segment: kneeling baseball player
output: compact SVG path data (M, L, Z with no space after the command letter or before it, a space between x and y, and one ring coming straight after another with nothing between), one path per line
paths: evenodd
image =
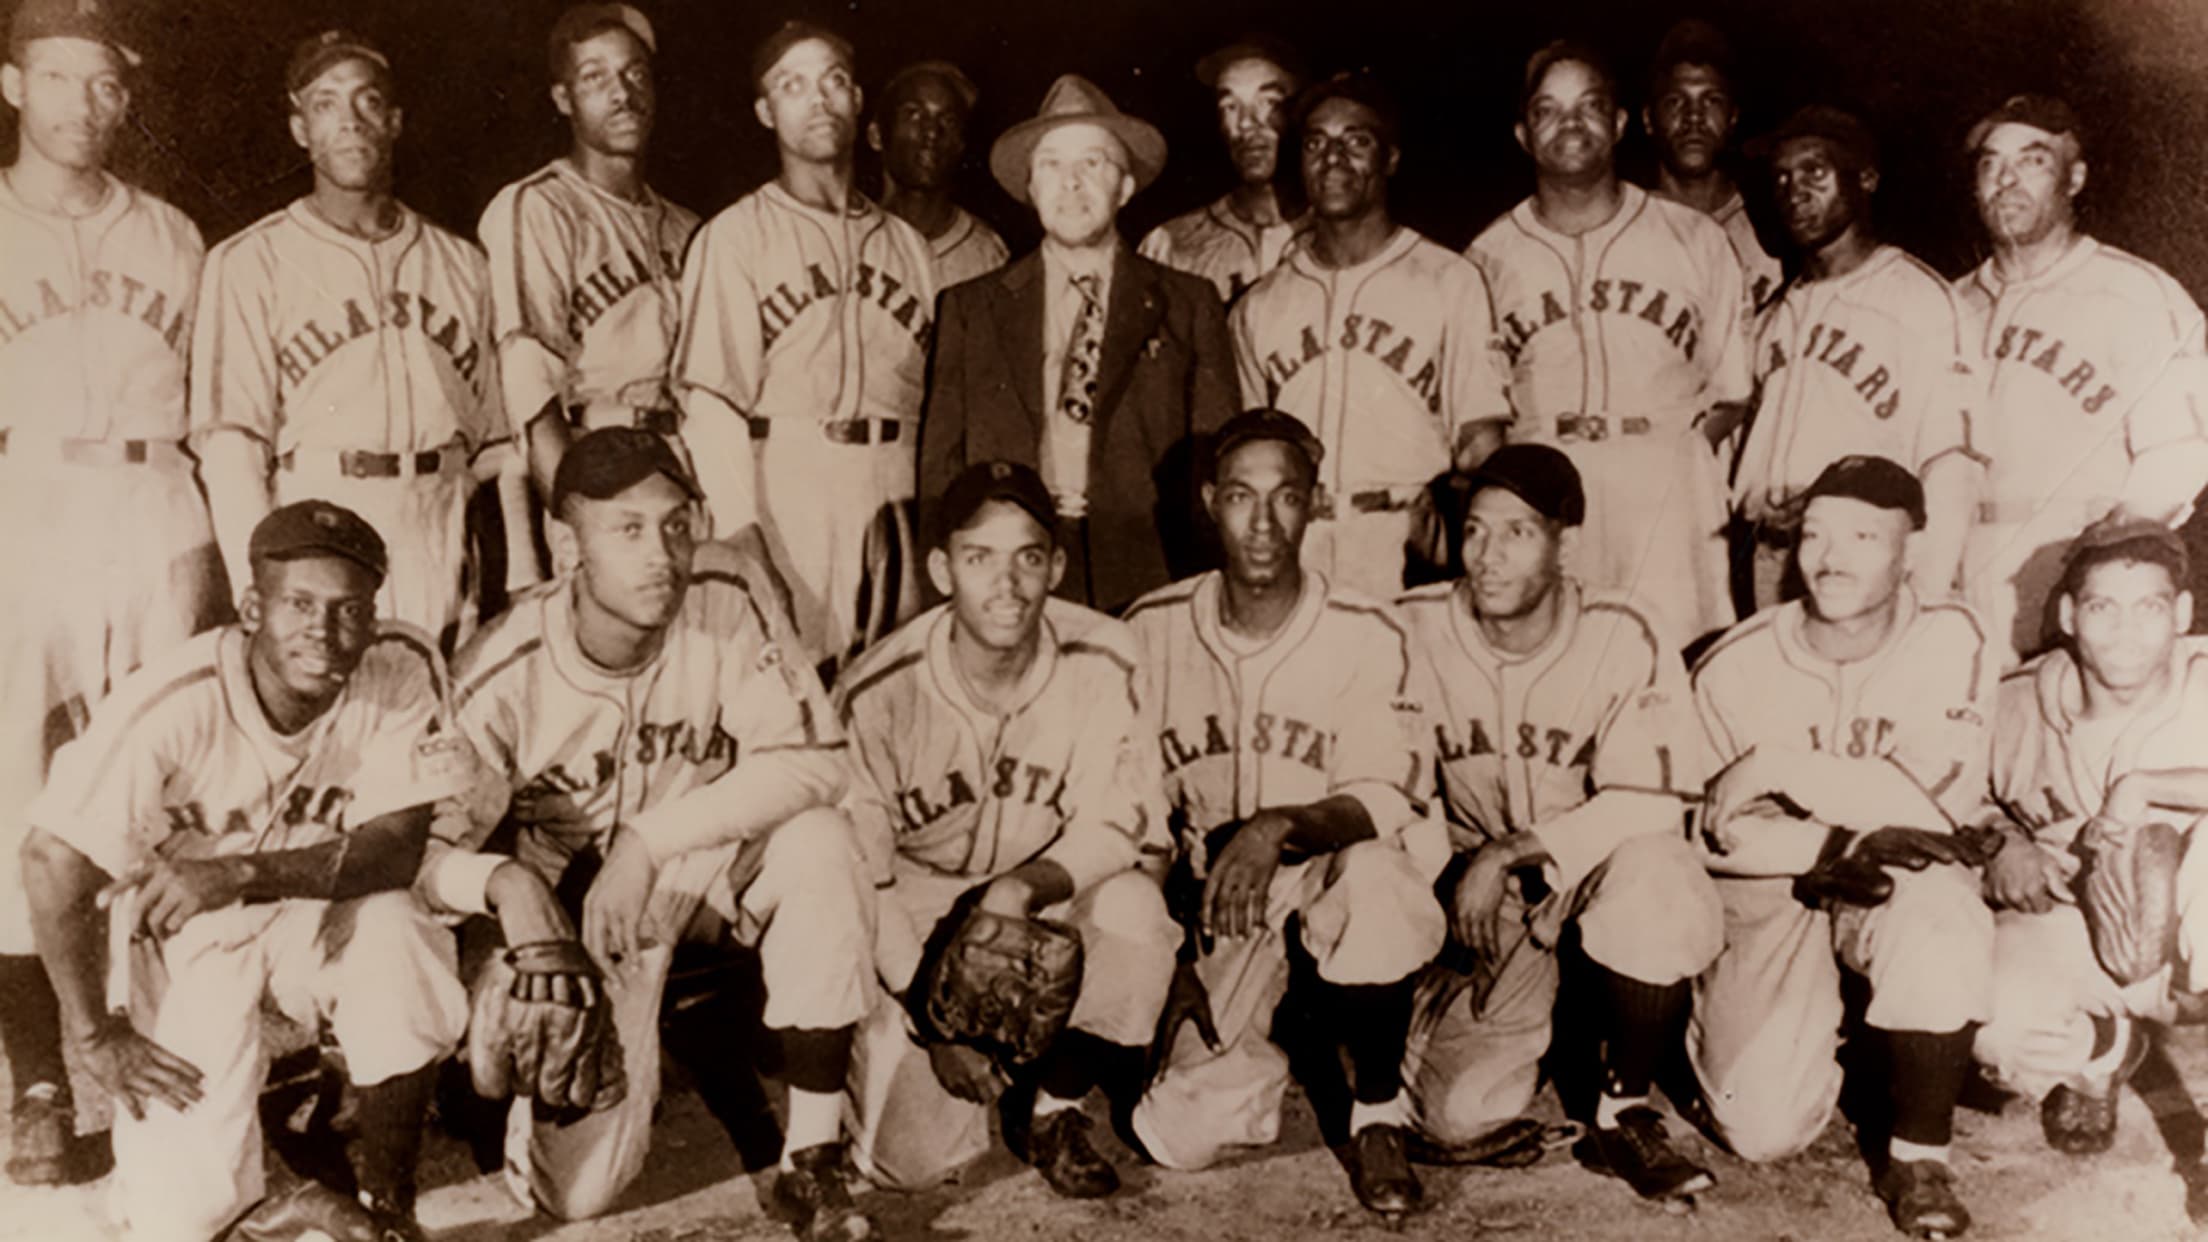
M844 1184L841 1107L855 1026L871 999L872 899L848 823L833 807L846 785L841 737L810 663L794 652L786 619L767 611L750 563L721 544L699 542L701 495L666 440L648 429L615 426L584 435L563 456L555 476L551 538L559 573L481 633L456 661L455 719L487 773L471 811L472 839L440 844L424 867L423 886L443 908L496 915L508 955L478 980L469 1055L478 1090L518 1095L505 1151L510 1185L549 1213L567 1220L604 1214L644 1165L658 1090L660 1001L676 943L729 936L758 948L766 991L763 1022L779 1036L789 1097L785 1150L773 1197L806 1239L860 1239L875 1235ZM512 857L473 852L503 818L519 830ZM558 894L580 890L580 933Z
M1169 1168L1205 1168L1238 1147L1273 1143L1293 1060L1362 1205L1389 1219L1417 1209L1422 1189L1407 1161L1402 1071L1415 977L1444 943L1444 916L1402 842L1403 830L1422 815L1432 759L1414 692L1408 634L1387 607L1341 590L1299 561L1323 449L1301 421L1274 410L1242 413L1220 429L1204 501L1222 538L1227 568L1164 587L1138 600L1127 613L1146 654L1145 721L1165 770L1165 799L1184 827L1182 867L1198 891L1174 910L1188 929L1187 964L1176 975L1159 1036L1166 1061L1131 1120L1150 1157Z
M133 674L96 712L90 731L58 754L48 785L32 807L24 861L38 941L83 1065L115 1098L116 1195L133 1238L207 1242L248 1211L230 1238L295 1237L309 1225L333 1237L421 1238L412 1216L415 1166L435 1066L458 1043L467 1015L450 936L410 894L437 802L465 791L470 765L445 726L443 669L426 634L375 622L387 556L380 537L352 511L314 499L276 508L252 530L240 623L207 632ZM358 1138L349 1154L359 1202L312 1181L266 1198L258 1101L265 1077L261 1009L264 995L295 1022L328 1025L358 1095Z
M1472 475L1462 542L1466 578L1420 589L1399 602L1424 676L1423 700L1434 724L1444 805L1455 858L1436 889L1451 917L1452 952L1422 975L1406 1073L1419 1129L1440 1161L1514 1164L1539 1158L1543 1127L1521 1116L1536 1092L1559 988L1557 944L1574 924L1607 1006L1594 1134L1582 1150L1591 1165L1624 1178L1640 1195L1660 1199L1689 1195L1713 1184L1710 1173L1673 1150L1648 1096L1659 1062L1680 1043L1694 979L1723 948L1723 914L1715 889L1685 832L1688 792L1700 793L1702 750L1680 659L1637 601L1587 589L1566 572L1586 508L1578 473L1567 456L1542 444L1498 448Z
M935 1181L988 1148L987 1103L1008 1080L1016 1089L1003 1099L1007 1143L1061 1196L1091 1199L1117 1190L1118 1173L1090 1142L1082 1101L1099 1086L1122 1117L1141 1092L1143 1061L1172 979L1178 935L1155 878L1137 868L1146 834L1165 852L1155 772L1139 749L1138 646L1125 623L1050 596L1065 568L1054 504L1038 473L1023 465L983 461L956 476L937 505L928 573L949 600L907 624L845 673L838 694L857 769L849 809L884 886L880 889L880 978L905 1004L879 1004L868 1023L852 1081L860 1166L876 1181L908 1188ZM964 1021L974 999L1012 998L1004 1024ZM995 961L1039 980L1037 988L1012 987Z
M1995 663L1975 615L1959 605L1921 603L1906 581L1910 545L1926 521L1922 487L1906 469L1881 456L1846 456L1829 465L1808 487L1796 555L1807 598L1760 612L1726 634L1695 667L1693 689L1716 767L1698 825L1726 912L1725 950L1697 985L1688 1045L1715 1131L1742 1158L1767 1161L1802 1151L1823 1132L1841 1090L1842 964L1868 986L1868 1005L1850 1042L1851 1066L1882 1116L1866 1115L1888 1139L1873 1178L1896 1226L1915 1237L1957 1237L1970 1223L1948 1162L1954 1107L1968 1074L1974 1029L1989 1017L1994 920L1979 894L1978 854L1956 830L1981 804Z
M2118 1093L2128 1076L2150 1090L2147 1057L2171 1083L2175 1076L2155 1047L2176 1020L2198 1021L2208 952L2208 913L2198 905L2204 856L2195 833L2208 804L2208 767L2202 766L2201 740L2208 735L2208 639L2185 636L2193 616L2184 544L2159 522L2126 522L2091 527L2074 545L2058 592L2059 623L2067 643L2003 679L1995 711L1992 784L2000 848L1986 867L1986 894L1996 910L1992 1018L1977 1034L1976 1055L2001 1084L2042 1100L2042 1128L2051 1147L2077 1156L2107 1151L2115 1139ZM2208 1223L2208 1186L2197 1139L2178 1155L2193 1220Z

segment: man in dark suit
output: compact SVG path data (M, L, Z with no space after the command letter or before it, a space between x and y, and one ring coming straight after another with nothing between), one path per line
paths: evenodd
M1116 229L1117 212L1163 168L1166 142L1151 125L1122 113L1092 83L1071 74L1053 84L1038 116L1009 129L991 149L991 172L1010 195L1035 207L1046 237L1039 250L996 272L951 288L943 295L919 446L919 494L928 504L970 463L998 458L1035 466L1057 501L1069 563L1059 593L1095 607L1114 610L1144 592L1204 568L1214 541L1201 515L1196 485L1201 438L1236 412L1236 375L1221 305L1210 283L1142 259L1124 244Z

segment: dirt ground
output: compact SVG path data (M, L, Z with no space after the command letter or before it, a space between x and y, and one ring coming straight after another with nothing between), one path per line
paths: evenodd
M1280 1146L1201 1174L1178 1174L1136 1167L1115 1144L1106 1147L1128 1173L1127 1186L1115 1198L1083 1204L1054 1199L1035 1174L999 1151L968 1170L957 1183L924 1195L866 1193L863 1200L897 1242L1012 1239L1077 1242L1280 1242L1308 1238L1586 1239L1592 1242L1683 1242L1712 1239L1754 1239L1775 1242L1884 1242L1897 1237L1871 1191L1848 1129L1837 1122L1810 1152L1761 1167L1733 1159L1697 1137L1687 1140L1715 1172L1719 1184L1685 1215L1642 1204L1622 1183L1587 1173L1564 1152L1524 1171L1423 1169L1430 1207L1397 1232L1380 1227L1359 1208L1300 1099L1293 1099ZM739 1172L728 1141L694 1095L677 1088L664 1100L653 1159L617 1215L563 1226L518 1208L495 1177L478 1176L462 1145L434 1133L425 1161L422 1218L441 1242L728 1242L789 1238L788 1230L760 1213L760 1186ZM2047 1151L2039 1132L2036 1108L2017 1100L1998 1116L1966 1111L1958 1119L1957 1159L1963 1195L1977 1218L1971 1238L2143 1242L2208 1236L2187 1223L2179 1182L2141 1100L2127 1094L2118 1143L2104 1156L2077 1160ZM75 1242L116 1236L103 1220L101 1185L34 1192L0 1182L0 1242ZM2208 1079L2208 1035L2193 1027L2181 1033L2176 1058L2197 1091Z

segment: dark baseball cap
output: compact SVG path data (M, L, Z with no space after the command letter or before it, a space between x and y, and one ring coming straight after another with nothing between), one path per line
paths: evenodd
M2075 591L2086 571L2097 564L2128 559L2146 559L2171 566L2174 584L2180 592L2189 588L2190 576L2190 556L2184 540L2167 525L2142 517L2111 517L2091 524L2073 542L2065 555L2064 591Z
M567 58L571 48L607 30L625 29L640 41L649 52L657 53L656 33L647 17L633 6L622 3L584 3L573 5L564 11L554 24L548 38L548 67L553 78L562 78L567 68Z
M607 501L655 474L666 476L694 500L703 500L702 491L664 437L645 428L613 426L590 432L571 445L561 459L554 478L551 512L561 516L570 497Z
M1591 45L1572 39L1557 39L1536 50L1528 59L1522 76L1519 106L1521 113L1540 88L1551 70L1560 64L1569 62L1582 64L1599 77L1615 97L1618 92L1618 80L1609 60Z
M349 509L321 499L309 499L276 508L258 523L249 537L249 563L287 561L316 557L336 557L350 561L372 573L380 586L389 569L385 542L368 522Z
M2011 96L1973 125L1966 138L1965 151L1976 152L1994 129L2003 124L2016 123L2032 127L2056 136L2069 135L2083 150L2084 136L2079 119L2069 104L2058 97L2026 93Z
M1220 467L1237 448L1253 442L1272 441L1290 444L1303 452L1315 475L1325 455L1324 447L1315 434L1303 421L1282 411L1266 408L1255 408L1234 416L1213 435L1211 478L1216 479Z
M1376 76L1365 72L1350 72L1336 74L1307 88L1292 101L1290 108L1290 122L1300 130L1320 105L1331 99L1347 99L1371 110L1376 115L1381 137L1391 149L1399 147L1400 113L1392 95Z
M1723 32L1707 21L1699 18L1685 18L1669 28L1659 43L1650 71L1651 95L1673 68L1679 65L1701 65L1710 67L1730 82L1734 79L1736 62L1732 46Z
M1585 519L1586 504L1582 481L1568 455L1551 446L1532 443L1507 444L1493 451L1469 476L1466 500L1488 486L1500 487L1513 493L1544 518L1568 527L1581 525Z
M1265 33L1252 33L1207 54L1196 63L1195 76L1205 87L1216 87L1219 76L1232 64L1246 60L1260 60L1274 65L1298 83L1308 80L1302 60L1295 50L1280 39Z
M1857 500L1875 507L1904 512L1910 517L1913 529L1922 530L1926 522L1925 499L1921 484L1914 474L1890 459L1880 456L1859 454L1842 457L1829 464L1802 495L1801 506L1805 513L1809 504L1819 497L1839 497Z
M351 31L332 29L303 40L295 49L288 63L285 76L287 94L296 95L334 65L349 59L358 59L368 62L388 81L392 75L389 58L369 38Z
M960 100L963 107L970 112L978 101L979 89L969 76L956 65L945 60L933 59L915 62L904 66L893 72L881 87L880 98L885 101L892 99L900 85L919 77L932 76L940 78Z
M836 52L847 66L855 69L856 59L853 45L846 39L821 25L799 20L789 20L763 41L755 52L751 67L751 81L755 90L762 88L767 75L793 47L809 41L820 41Z
M1856 116L1838 107L1817 104L1800 108L1774 130L1745 144L1744 151L1750 158L1767 160L1775 157L1785 141L1801 138L1818 138L1830 143L1835 151L1859 170L1875 169L1879 165L1876 137Z
M137 40L126 30L127 23L108 0L21 0L9 24L9 57L20 65L26 45L44 38L76 38L105 44L119 53L130 66L137 67L143 60L133 45Z
M929 542L930 547L946 547L951 536L967 526L985 505L998 500L1016 505L1036 520L1055 543L1058 517L1055 503L1036 469L1010 461L994 460L972 464L955 477L937 500L934 510L934 525Z

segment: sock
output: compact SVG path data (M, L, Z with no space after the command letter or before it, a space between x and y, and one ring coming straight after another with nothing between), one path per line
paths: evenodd
M1037 1089L1037 1116L1043 1114L1042 1102L1049 1098L1078 1103L1098 1084L1099 1076L1112 1046L1092 1033L1068 1028L1061 1032L1036 1065L1033 1080Z
M1606 1091L1599 1095L1596 1104L1595 1122L1598 1129L1612 1130L1617 1128L1618 1117L1629 1108L1649 1106L1649 1096L1645 1093L1633 1096L1614 1095Z
M1923 1149L1944 1149L1951 1142L1954 1111L1969 1071L1974 1028L1968 1024L1959 1031L1940 1033L1897 1031L1880 1031L1888 1051L1890 1099L1894 1118L1891 1134L1894 1144Z
M775 1030L783 1050L783 1079L793 1092L800 1090L816 1093L840 1095L848 1079L855 1027L846 1026L832 1029L802 1028L779 1028Z
M736 971L733 978L692 1003L670 1005L663 1015L663 1050L688 1072L702 1101L729 1136L747 1173L777 1166L783 1148L781 1128L762 1082L762 1074L779 1073L779 1066L761 1066L779 1051L779 1040L766 1039L758 1021L758 1005L764 1000L754 972Z
M1333 1016L1351 1066L1353 1098L1356 1104L1384 1105L1396 1099L1402 1088L1402 1067L1410 1025L1413 985L1410 978L1393 983L1348 985L1321 983L1320 1002Z
M1371 1125L1386 1124L1404 1127L1408 1119L1408 1108L1403 1094L1399 1091L1395 1096L1385 1101L1369 1102L1359 1099L1352 1104L1350 1116L1350 1133L1354 1136Z
M360 1191L380 1204L410 1214L414 1206L416 1171L437 1067L433 1064L369 1086L358 1087L355 1129L352 1144L352 1165Z
M785 1169L790 1168L790 1156L795 1152L838 1142L842 1136L843 1094L840 1085L835 1091L823 1092L801 1088L792 1083L788 1091L788 1126L781 1163Z
M1944 1144L1935 1146L1915 1143L1895 1137L1889 1141L1888 1156L1890 1163L1906 1163L1928 1161L1943 1164L1949 1163L1950 1146Z
M1082 1101L1077 1098L1073 1099L1063 1098L1046 1091L1037 1091L1032 1116L1038 1121L1055 1113L1067 1111L1079 1111Z
M2097 1097L2113 1096L2116 1086L2115 1077L2131 1048L2135 1026L2128 1017L2094 1014L2091 1019L2095 1042L2087 1064L2080 1069L2078 1076Z
M68 1083L63 1057L58 1004L41 960L36 955L0 955L0 1035L17 1097L36 1084L47 1083L66 1090Z
M1631 978L1596 964L1594 968L1610 1009L1604 1061L1603 1096L1646 1101L1656 1069L1665 1053L1678 1045L1676 1033L1687 1012L1691 998L1690 985L1684 981L1668 984L1653 984Z

